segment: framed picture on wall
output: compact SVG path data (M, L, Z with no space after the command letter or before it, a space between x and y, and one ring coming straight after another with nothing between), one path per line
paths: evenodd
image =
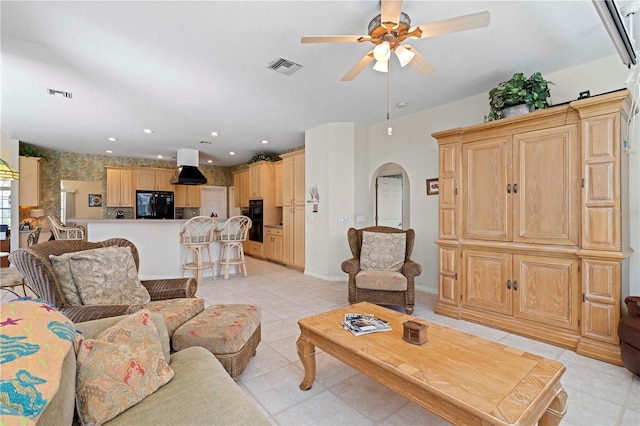
M438 178L434 178L432 179L427 179L426 182L426 191L427 195L437 195L439 192L439 180Z
M100 194L89 194L88 205L90 207L102 207L102 195Z

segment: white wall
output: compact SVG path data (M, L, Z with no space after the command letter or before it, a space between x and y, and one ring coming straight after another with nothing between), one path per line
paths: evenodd
M341 206L329 211L329 216L323 217L323 230L308 224L307 247L314 246L307 254L305 272L317 276L345 280L347 275L340 271L340 262L350 256L348 251L345 256L331 255L319 260L315 253L333 252L343 254L346 243L346 230L351 226L360 227L372 224L373 201L371 181L377 169L389 162L397 163L407 171L410 187L410 222L417 235L413 259L423 266L423 274L416 279L416 285L427 291L437 292L437 262L438 196L426 196L425 179L438 177L438 143L429 135L437 131L481 123L488 112L488 94L482 93L458 101L398 118L392 118L393 136L387 136L387 121L368 127L368 140L354 136L352 140L331 139L336 136L328 130L334 126L347 126L347 124L329 124L307 132L306 145L306 176L307 186L326 181L330 177L343 176L342 182L321 190L321 213L326 199ZM544 77L556 84L551 86L552 102L557 104L576 99L580 91L589 90L595 95L623 88L629 72L616 55L546 75ZM639 175L640 163L638 151L640 145L639 124L629 154L631 180L630 189L631 246L637 250L630 257L631 294L640 294L640 180ZM348 225L336 226L338 216L349 215ZM366 224L355 224L355 215L367 215ZM332 148L331 152L316 157L313 152ZM353 156L353 162L349 164L349 155ZM333 162L341 155L339 163Z

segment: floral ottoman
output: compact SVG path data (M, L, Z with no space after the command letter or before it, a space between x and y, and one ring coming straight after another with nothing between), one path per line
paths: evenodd
M204 311L182 325L174 333L172 339L172 346L174 351L179 351L188 347L197 346L204 347L216 356L233 379L237 381L244 370L250 358L254 355L261 338L261 312L257 306L244 304L221 304L207 307Z

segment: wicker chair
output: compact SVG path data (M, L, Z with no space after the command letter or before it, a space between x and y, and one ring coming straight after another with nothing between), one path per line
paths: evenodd
M78 240L58 240L48 241L26 248L16 250L9 255L10 263L16 267L38 296L50 303L61 311L74 322L83 322L96 319L133 313L143 308L141 304L131 305L89 305L71 306L65 298L49 257L51 255L57 256L67 253L112 246L130 247L137 269L139 265L139 259L138 252L134 244L123 238L114 238L99 242L90 242ZM194 298L197 288L197 283L195 279L191 278L176 278L156 280L142 280L141 282L151 296L151 302L144 307L155 310L165 317L168 308L160 306L165 301L169 304L174 303L175 299ZM203 303L198 313L204 308Z
M227 220L220 230L219 237L221 244L220 256L218 266L218 274L219 276L223 265L225 269L224 278L229 279L229 267L236 264L239 268L238 273L242 270L244 271L244 276L247 277L247 271L243 245L247 238L248 231L252 226L252 220L245 216L233 216Z
M38 243L41 230L41 226L39 226L31 233L30 233L27 239L27 246L29 247Z
M182 267L182 275L188 270L192 270L200 286L203 282L203 270L210 268L212 273L213 279L215 279L215 262L210 253L210 246L216 237L217 223L214 219L208 216L196 216L186 221L180 234L181 243L186 246L186 252Z
M49 221L51 225L51 230L56 240L86 240L86 229L82 226L71 226L63 224L60 219L56 216L48 216Z
M365 301L381 305L403 305L407 314L412 315L415 302L415 287L414 278L422 273L422 267L410 259L415 239L415 233L413 229L405 230L382 226L374 226L361 229L349 228L347 236L353 258L344 261L341 266L343 271L349 275L348 288L348 299L351 304ZM364 231L375 233L381 233L406 234L406 245L404 257L404 262L399 270L400 276L396 275L393 280L384 280L391 275L388 271L367 271L370 277L372 272L380 272L381 279L373 286L364 284L364 277L359 283L358 276L361 272L361 251ZM406 279L406 286L403 284Z

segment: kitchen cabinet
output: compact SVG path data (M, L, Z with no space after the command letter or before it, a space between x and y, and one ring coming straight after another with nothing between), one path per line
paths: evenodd
M249 168L250 182L249 186L250 190L249 199L263 199L268 197L272 198L275 190L275 179L273 163L265 161L259 161L254 163L250 164Z
M273 227L265 226L264 250L264 254L265 258L278 262L283 262L283 229L278 227Z
M234 199L234 207L247 208L249 207L250 184L250 180L249 169L245 169L233 173L235 198Z
M618 212L628 211L628 160L621 150L622 141L628 138L626 124L630 107L630 91L620 90L512 118L434 133L439 145L439 184L438 294L437 313L482 323L573 350L580 354L621 365L620 350L617 332L623 289L629 289L628 257L632 251L628 245L629 217Z
M292 153L281 155L283 159L283 205L300 205L305 203L305 154L303 149Z
M135 168L135 174L136 190L167 191L174 191L174 186L170 182L177 172L173 169L147 168Z
M248 254L252 255L252 256L261 258L265 258L264 248L264 244L260 242L254 241L249 241L249 249Z
M282 163L283 191L282 224L283 222L283 264L304 270L305 262L305 157L304 150L299 150L294 152L281 155L283 159Z
M40 157L29 157L19 156L19 206L40 206Z
M274 164L275 200L275 207L282 207L283 205L283 162L279 161Z
M174 185L175 190L174 192L175 196L174 201L175 207L201 208L201 189L199 185Z
M305 228L305 205L298 205L296 206L289 206L283 207L283 264L304 270L305 264L305 240L304 236Z
M113 168L109 167L106 169L107 181L106 204L107 207L133 207L134 201L134 194L132 178L133 174L133 170L129 168Z

